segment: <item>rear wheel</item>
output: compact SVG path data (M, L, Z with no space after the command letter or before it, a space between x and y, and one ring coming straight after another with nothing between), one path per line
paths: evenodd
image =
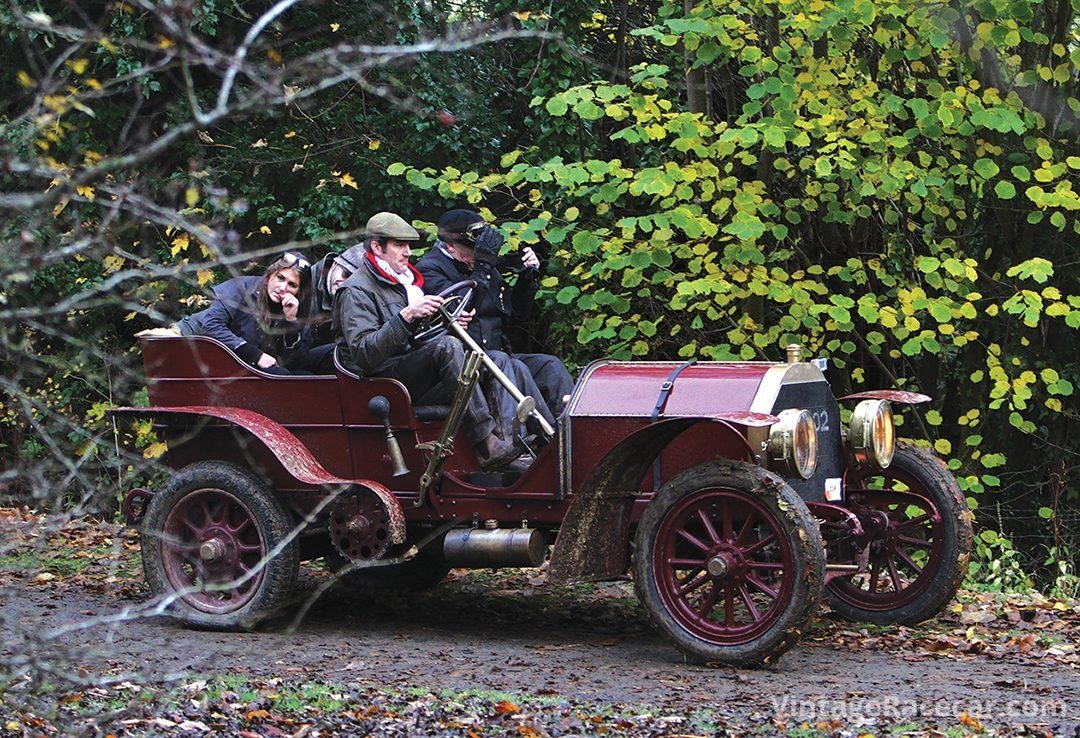
M239 467L225 462L198 462L178 471L150 501L142 527L142 557L147 581L156 597L170 598L168 611L189 625L222 629L249 627L275 612L292 592L298 572L298 552L295 540L287 540L293 525L288 511L256 477Z
M795 644L818 610L824 576L824 555L817 523L795 491L780 478L757 466L732 461L716 461L686 470L664 484L646 508L636 532L634 569L637 594L655 626L695 661L754 666L774 660Z
M826 593L831 609L846 619L879 624L913 624L935 616L951 601L966 574L973 536L970 514L964 497L942 460L908 442L899 443L891 465L885 470L849 470L846 480L847 507L858 517L865 531L862 539L851 536L830 542L830 559L840 563L857 563L860 554L866 557L866 571L830 581Z

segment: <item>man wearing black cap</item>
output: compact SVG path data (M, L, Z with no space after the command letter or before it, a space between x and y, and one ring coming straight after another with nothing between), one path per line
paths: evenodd
M385 212L374 215L367 223L365 239L366 251L359 267L338 289L333 301L333 323L337 338L339 359L346 368L365 376L393 377L405 385L416 404L447 404L453 396L465 360L464 347L459 340L446 334L415 347L410 340L420 320L436 314L444 298L422 293L423 277L409 261L412 246L420 239L419 233L397 214ZM475 446L482 466L486 469L495 469L513 462L518 453L514 444L495 435L496 422L481 391L477 388L473 392L465 411L464 432Z
M477 283L477 294L473 302L475 313L467 328L470 335L525 394L537 398L538 409L550 422L563 411L566 397L573 391L574 381L563 363L554 355L535 353L512 353L506 330L516 321L523 321L530 311L539 285L539 259L528 245L520 250L509 270L518 272L516 282L510 287L500 273L498 256L505 239L494 226L486 224L478 213L464 209L453 209L443 214L438 223L438 242L416 265L423 277L425 291L436 293L463 279L474 279ZM529 389L534 386L539 389L539 396ZM504 410L502 414L508 417L513 415Z
M315 371L319 374L334 374L333 351L336 339L332 324L332 311L334 294L345 281L360 266L364 253L364 245L360 243L352 246L340 254L330 252L311 266L311 297L308 318L312 326L310 355L316 367Z

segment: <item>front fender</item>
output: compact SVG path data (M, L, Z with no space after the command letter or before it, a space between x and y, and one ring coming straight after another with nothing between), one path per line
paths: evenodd
M837 398L838 402L851 400L872 399L880 399L899 404L917 405L931 401L932 397L919 393L895 389L885 389L881 390L869 390L847 395Z
M671 418L650 424L629 436L607 453L594 468L575 496L560 527L549 566L549 580L558 583L609 579L624 574L629 565L629 553L631 516L644 476L663 449L684 431L701 422L715 423L719 432L737 435L744 445L746 440L736 425L767 425L777 421L775 417L758 413L739 413L726 418ZM752 450L747 446L748 458L753 459Z

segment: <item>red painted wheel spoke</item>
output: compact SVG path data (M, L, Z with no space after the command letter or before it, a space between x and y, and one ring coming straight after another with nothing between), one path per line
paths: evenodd
M225 521L226 528L235 535L239 536L244 532L251 529L253 524L250 518L245 515L244 516L240 510L241 515L236 516L238 521L234 524L229 522L229 518L233 517L231 514L226 516Z
M751 574L746 577L746 581L768 596L775 600L779 595L779 590L771 588L763 581L753 574Z
M898 550L897 554L903 561L915 574L917 577L922 571L922 567L911 558L906 551Z
M710 577L703 570L695 575L684 580L681 580L679 584L679 591L681 595L685 597L694 590L700 587L710 581Z
M699 518L708 536L713 544L717 544L721 542L721 540L718 536L710 518L703 509L699 509L697 512Z
M174 550L180 558L193 566L199 566L202 562L198 552L198 544L191 544L189 545L175 546Z
M894 587L894 591L898 592L903 589L903 585L896 567L895 560L890 557L887 561L889 577Z
M749 613L751 620L757 621L756 620L760 619L760 614L747 589L744 584L739 584L739 593Z
M782 571L784 567L783 563L779 562L753 561L746 562L746 566L752 569L760 569L776 571Z
M179 518L178 522L189 531L197 538L200 536L205 529L205 523L201 524L194 519L199 511L195 510L188 510L185 515ZM205 520L205 512L203 516Z
M892 527L892 531L905 531L913 528L920 527L925 523L931 521L931 516L929 513L925 513L917 517L904 521L895 523Z
M743 555L748 557L760 549L776 541L776 537L774 533L770 532L768 535L746 547L742 551Z
M878 579L881 571L881 563L878 557L874 557L870 566L870 579L868 588L870 592L877 592Z
M702 558L669 558L664 562L675 570L695 569L699 570L705 567L705 560Z
M228 585L233 581L234 573L230 570L211 570L204 567L200 567L201 571L199 579L205 584L224 585Z
M738 535L735 540L738 545L743 546L747 545L750 535L754 529L754 525L758 519L758 514L752 510L743 522Z
M725 621L727 625L732 626L736 625L735 614L735 604L734 597L735 593L732 587L729 586L724 588L725 600L724 606L725 612Z
M201 501L200 512L201 510L203 521L203 527L205 528L217 521L217 519L214 513L214 508L220 506L215 504L215 500L206 495L204 495Z
M200 542L197 538L193 539L185 536L178 536L165 532L163 538L163 543L173 550L186 551L197 551L200 544ZM179 532L183 534L184 530Z
M261 556L262 552L262 545L259 543L253 543L237 542L237 550L242 553L255 553Z
M896 480L889 480L889 484L877 490L869 490L877 493L893 495L908 495L908 490L901 490L896 487Z
M256 580L254 576L249 576L251 571L248 567L243 566L239 566L239 570L233 580L235 590L242 593L250 590L254 585Z
M708 618L715 606L717 601L720 588L719 583L713 582L713 585L705 595L697 606L696 610L699 616L703 618Z
M927 540L908 536L897 536L897 541L898 541L912 547L928 550L932 549L933 543Z
M712 547L701 541L692 534L688 532L685 528L682 528L678 531L678 535L695 547L707 554Z

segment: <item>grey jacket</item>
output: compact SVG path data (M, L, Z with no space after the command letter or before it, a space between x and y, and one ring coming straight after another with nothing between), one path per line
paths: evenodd
M386 368L390 360L409 351L413 329L401 316L401 310L407 306L406 289L377 265L372 255L367 254L362 266L348 278L334 297L333 316L339 358L345 367L361 375L377 376ZM423 285L423 277L410 265L418 287Z

